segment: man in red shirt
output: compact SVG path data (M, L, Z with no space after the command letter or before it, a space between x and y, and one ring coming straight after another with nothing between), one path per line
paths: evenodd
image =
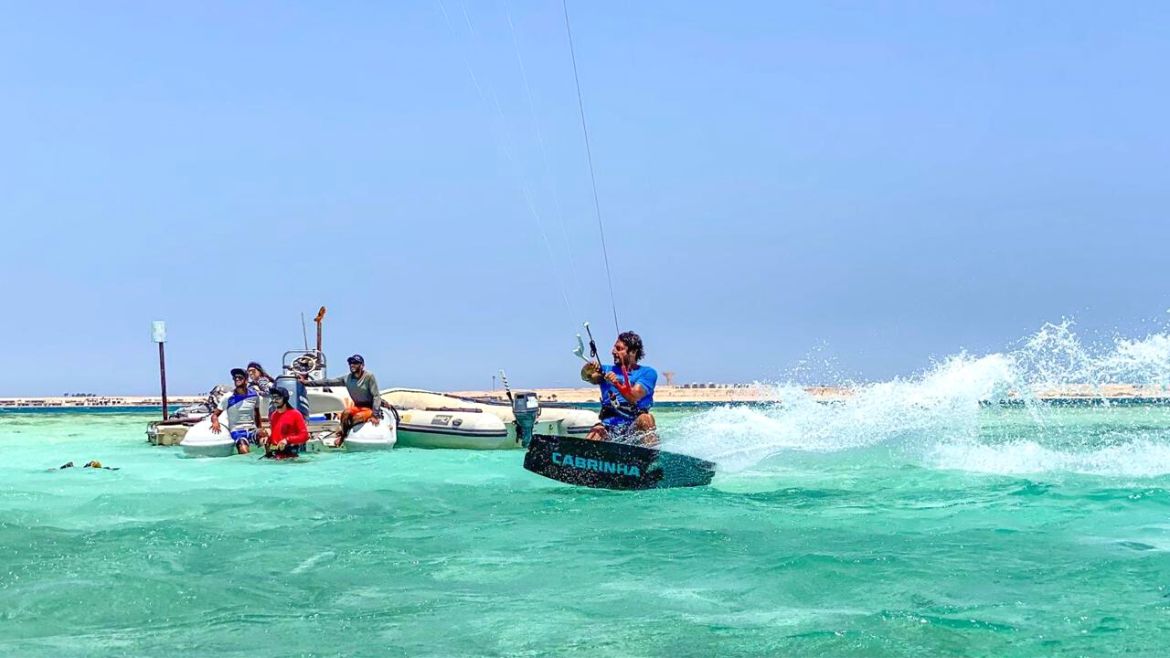
M288 405L289 393L284 387L273 387L270 391L270 406L272 410L269 423L270 431L261 430L259 435L262 443L265 447L267 457L280 459L297 457L304 449L309 437L306 422L300 411Z

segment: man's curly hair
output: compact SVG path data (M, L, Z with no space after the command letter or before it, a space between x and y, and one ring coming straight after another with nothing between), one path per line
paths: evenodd
M645 357L645 352L642 340L638 334L632 331L627 331L619 334L618 339L626 346L627 350L633 353L635 358L635 363L641 360Z

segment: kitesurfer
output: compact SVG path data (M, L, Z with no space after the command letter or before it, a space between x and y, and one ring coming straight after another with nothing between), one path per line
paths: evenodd
M260 396L248 384L248 376L245 370L235 367L231 371L234 387L232 393L221 400L217 409L211 413L211 432L218 434L223 430L219 418L226 411L230 435L240 454L248 454L250 444L255 444L256 430L261 427L261 417L259 407Z
M642 340L636 332L628 331L620 334L614 344L612 351L614 365L601 365L596 362L588 362L581 368L581 378L585 381L600 386L601 398L600 422L592 428L587 438L600 441L613 440L625 442L635 442L648 447L658 446L655 418L650 411L653 405L653 395L657 380L657 373L652 367L638 364L645 354Z
M297 376L305 386L346 386L352 404L341 413L341 427L338 444L344 441L352 427L368 421L377 427L382 417L382 402L376 379L373 373L365 370L364 358L359 354L355 354L347 359L350 370L349 374L343 377L321 380L310 380L303 375Z
M299 410L290 406L288 402L290 394L288 390L279 386L273 386L270 391L270 406L273 410L270 419L270 430L259 430L260 443L264 445L267 457L279 459L294 458L303 451L309 437L306 421Z

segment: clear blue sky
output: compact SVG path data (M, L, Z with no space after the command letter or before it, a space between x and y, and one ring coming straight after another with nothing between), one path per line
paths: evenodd
M519 387L573 383L577 366L569 351L581 319L591 319L605 345L613 333L560 3L556 1L465 2L11 3L0 22L0 153L4 370L0 394L152 393L158 385L149 321L166 319L172 391L201 393L249 358L275 367L283 350L301 343L300 315L328 305L326 348L335 363L360 350L384 386L487 387L500 366ZM1170 91L1165 84L1170 10L1164 3L974 2L933 3L573 2L570 9L622 324L644 334L652 364L687 381L776 379L816 348L850 374L873 380L911 373L958 349L1001 350L1048 321L1074 316L1086 332L1142 333L1163 320L1170 302L1164 269L1170 237Z

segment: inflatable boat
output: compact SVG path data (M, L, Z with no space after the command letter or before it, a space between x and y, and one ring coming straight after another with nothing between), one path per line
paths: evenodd
M399 417L397 436L400 445L411 447L491 450L523 448L514 411L510 402L467 398L418 389L395 388L381 391L382 400L397 409ZM540 406L533 432L540 434L557 436L584 437L598 420L596 411L577 408Z

